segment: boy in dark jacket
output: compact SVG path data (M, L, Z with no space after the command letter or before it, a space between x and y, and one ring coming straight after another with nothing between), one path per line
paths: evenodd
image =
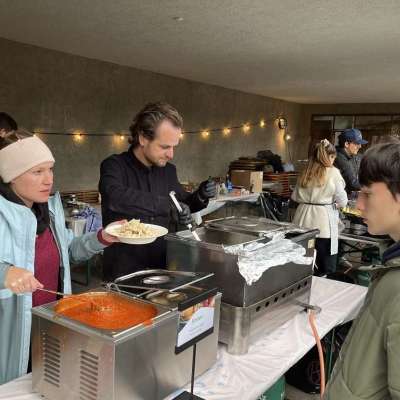
M384 252L382 265L362 268L370 271L373 279L368 292L363 309L354 323L338 360L324 396L324 400L357 400L366 399L371 400L400 399L400 141L374 146L368 150L361 161L359 179L361 187L357 205L368 228L369 233L376 235L388 234L397 242Z

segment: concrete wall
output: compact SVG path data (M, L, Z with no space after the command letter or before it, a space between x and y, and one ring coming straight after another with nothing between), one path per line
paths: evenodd
M264 128L255 127L246 135L235 129L227 139L220 134L211 134L206 141L198 134L187 134L177 149L174 162L177 166L180 180L197 182L210 176L225 175L230 161L240 156L254 156L258 150L270 149L287 159L287 151L283 138L283 132L278 129L275 120L281 114L287 118L291 135L295 139L292 145L293 160L304 156L305 148L296 145L296 141L303 142L298 128L302 118L301 105L153 73L0 39L0 110L12 114L20 125L30 130L41 130L47 132L71 132L78 128L87 132L114 133L127 130L134 114L149 101L164 100L175 106L183 114L186 131L241 125L246 122L257 122L263 117L268 125ZM97 187L100 161L112 153L124 151L128 143L112 137L85 137L80 143L67 136L40 135L56 154L56 188L64 190L93 189Z

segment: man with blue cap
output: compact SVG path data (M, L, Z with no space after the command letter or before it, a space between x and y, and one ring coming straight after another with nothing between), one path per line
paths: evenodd
M362 145L369 143L362 138L362 134L360 130L353 128L344 130L338 137L339 143L337 147L337 156L334 164L340 171L346 183L346 191L349 193L353 191L360 191L360 184L358 179L358 175L361 157L358 153Z

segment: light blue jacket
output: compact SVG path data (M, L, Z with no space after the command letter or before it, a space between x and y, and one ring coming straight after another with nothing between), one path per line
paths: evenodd
M36 217L30 209L24 206L11 202L0 196L0 384L16 378L26 373L28 364L30 343L32 294L15 295L3 285L9 266L14 265L34 272L35 246L37 224ZM74 238L72 231L66 229L63 209L60 197L58 193L49 199L50 225L60 253L60 276L63 291L71 294L70 260L77 263L88 259L95 254L100 252L104 247L97 239L96 233L90 233Z

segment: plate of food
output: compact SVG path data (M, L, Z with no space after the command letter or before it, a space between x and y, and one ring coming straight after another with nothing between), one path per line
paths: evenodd
M133 219L129 221L122 224L109 226L105 229L106 233L116 237L123 243L130 244L146 244L154 242L157 238L166 235L169 231L164 227L152 224L141 223L140 220Z

